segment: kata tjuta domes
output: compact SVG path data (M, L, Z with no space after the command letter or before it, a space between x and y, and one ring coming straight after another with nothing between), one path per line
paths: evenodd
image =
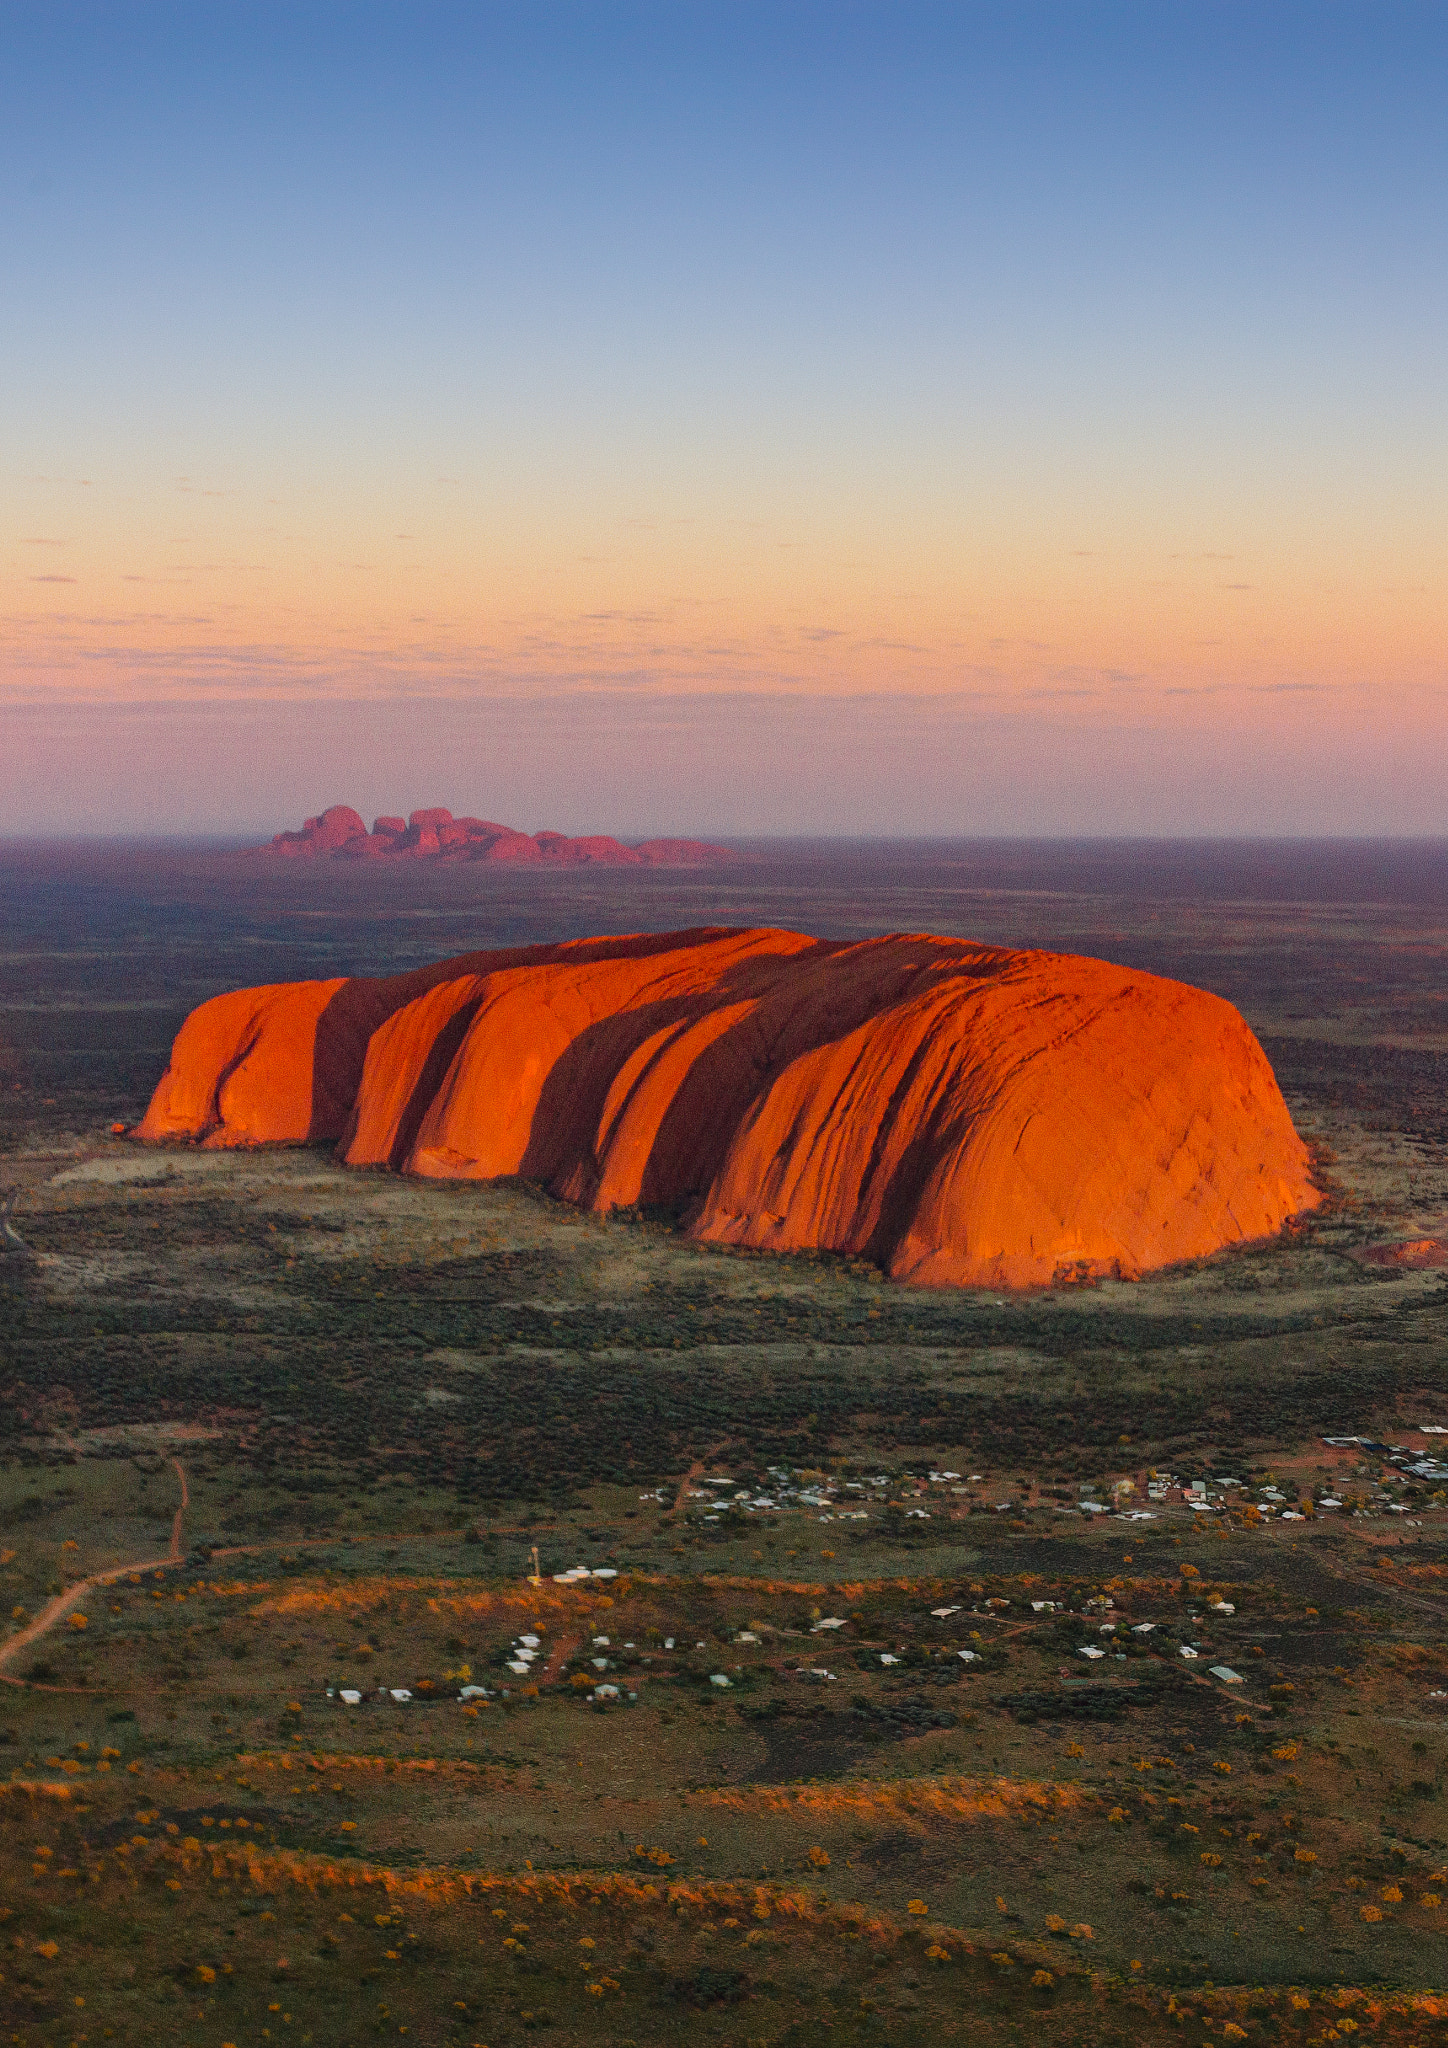
M415 809L407 819L397 816L377 817L370 833L361 815L348 805L336 805L305 821L300 830L282 832L254 854L309 859L481 862L531 866L701 866L732 859L724 848L689 839L653 839L629 845L607 835L572 837L551 830L529 835L509 826L470 817L455 818L448 808Z
M286 984L222 995L185 1021L139 1134L222 1146L331 1140L346 1163L449 1179L524 1175L595 1211L640 1203L676 1207L693 1239L787 1250L817 1248L873 1258L898 1280L1017 1288L1094 1275L1132 1277L1268 1234L1321 1200L1269 1063L1241 1016L1225 1001L1185 985L1090 959L905 935L846 945L779 930L710 929L473 954L400 976Z

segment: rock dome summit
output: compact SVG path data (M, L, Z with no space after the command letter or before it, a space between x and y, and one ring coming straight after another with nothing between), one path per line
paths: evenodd
M657 838L628 845L608 835L573 837L549 830L529 835L512 827L471 817L457 818L445 807L414 810L409 817L380 816L369 831L361 814L348 805L336 805L307 820L299 830L280 832L265 846L250 850L256 856L354 861L397 860L569 867L592 865L619 866L704 866L731 860L728 850L693 839Z
M708 929L470 954L401 976L302 982L236 991L202 1004L183 1024L138 1136L218 1147L330 1141L347 1164L442 1178L526 1177L593 1211L642 1204L673 1207L694 1240L784 1250L814 1248L870 1258L902 1282L1018 1288L1095 1276L1135 1277L1269 1234L1319 1202L1308 1159L1266 1057L1240 1014L1224 1000L1182 984L1089 958L1007 950L921 934L843 944L776 929Z

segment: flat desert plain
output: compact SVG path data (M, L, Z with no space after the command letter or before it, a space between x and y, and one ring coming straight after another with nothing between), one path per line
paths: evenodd
M0 1391L0 2010L14 2042L632 2043L1442 2041L1448 1838L1442 1802L1448 1711L1448 1127L1443 997L1448 865L1443 849L980 848L747 848L728 870L686 876L272 873L205 851L8 850L0 860ZM1286 1236L1140 1281L1014 1294L896 1287L864 1263L692 1245L663 1213L581 1214L524 1182L446 1184L344 1169L322 1148L239 1153L140 1147L108 1127L138 1119L185 1011L217 989L320 972L387 971L476 946L709 922L776 923L837 935L924 929L1095 953L1208 986L1240 1006L1274 1064L1329 1199Z

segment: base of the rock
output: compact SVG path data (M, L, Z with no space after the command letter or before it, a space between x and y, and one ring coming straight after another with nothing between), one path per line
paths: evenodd
M674 1207L696 1240L787 1250L814 1248L871 1258L897 1278L929 1285L1031 1286L1090 1277L1139 1275L1270 1234L1321 1200L1269 1063L1238 1011L1212 994L1095 960L912 935L845 945L778 930L709 930L474 954L401 977L289 984L225 995L199 1007L182 1028L139 1135L224 1145L333 1140L347 1162L441 1178L529 1177L595 1211L642 1203Z

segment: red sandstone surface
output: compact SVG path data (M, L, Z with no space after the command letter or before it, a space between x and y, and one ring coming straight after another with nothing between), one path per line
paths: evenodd
M348 1164L443 1178L527 1177L590 1209L653 1203L680 1209L687 1233L700 1241L862 1255L915 1283L1024 1287L1089 1276L1135 1276L1268 1234L1321 1200L1270 1066L1246 1023L1228 1002L1185 985L1094 960L915 935L845 945L781 930L706 929L472 954L398 977L290 984L223 995L199 1007L183 1025L139 1135L219 1146L329 1140Z
M255 853L295 858L388 859L522 863L542 866L619 865L656 866L699 866L730 860L727 850L692 839L660 838L629 845L607 835L572 837L548 830L530 836L504 824L468 817L456 818L445 808L414 810L406 821L399 816L379 816L369 832L361 815L349 806L337 805L306 821L300 830L280 833Z

